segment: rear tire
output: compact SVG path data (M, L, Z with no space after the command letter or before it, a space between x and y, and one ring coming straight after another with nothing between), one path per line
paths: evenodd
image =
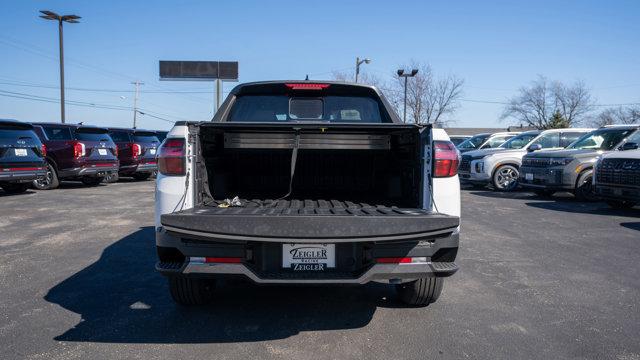
M35 189L40 190L49 190L57 188L59 185L59 179L56 171L54 167L51 163L47 163L47 172L43 179L38 179L33 181L32 185Z
M516 189L518 182L519 171L515 166L511 165L502 165L495 170L492 179L492 183L495 190L503 192L510 192Z
M407 283L396 285L396 290L401 301L407 305L416 306L424 306L435 302L439 297L442 291L444 279L439 277L429 277L427 278L423 278Z
M149 179L151 175L151 173L136 173L132 175L135 180L142 181Z
M116 172L112 173L110 173L105 176L104 181L106 183L115 183L119 181L119 174Z
M99 177L83 177L81 180L84 185L91 186L95 186L99 185L102 181L103 179Z
M213 291L215 287L215 282L212 280L192 278L181 276L172 276L168 278L171 297L177 304L185 306L203 305L210 302L213 298Z
M1 186L4 191L9 194L17 194L24 193L29 188L29 184L27 183L8 183L10 184L5 184Z
M611 200L606 202L612 209L618 209L622 210L629 209L635 206L636 204L635 202L627 201L619 201Z

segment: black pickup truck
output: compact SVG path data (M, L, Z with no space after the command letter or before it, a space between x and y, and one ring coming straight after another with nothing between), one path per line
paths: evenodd
M156 195L156 242L159 260L156 269L168 277L171 294L177 303L191 305L209 300L215 279L226 276L241 276L262 284L361 284L373 281L396 285L401 300L411 305L425 305L435 301L442 290L443 278L455 273L460 210L460 190L457 174L460 155L443 130L401 122L377 88L358 84L327 82L274 81L239 85L230 94L211 122L181 122L171 130L159 150Z
M0 186L6 193L20 193L25 192L33 181L44 177L46 172L46 165L44 159L46 152L46 148L40 141L35 133L32 125L12 120L8 120L0 119Z

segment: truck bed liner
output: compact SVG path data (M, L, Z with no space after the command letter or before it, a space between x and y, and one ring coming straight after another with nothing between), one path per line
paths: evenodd
M316 242L325 240L335 242L401 240L417 239L452 232L459 224L459 218L414 208L403 208L335 200L255 200L241 200L242 207L218 207L223 201L217 200L202 206L170 214L161 215L161 223L168 231L181 235L211 238L219 240Z

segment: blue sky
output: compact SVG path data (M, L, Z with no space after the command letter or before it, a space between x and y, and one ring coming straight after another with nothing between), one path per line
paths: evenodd
M571 82L579 79L585 81L600 104L640 102L640 1L345 1L112 1L105 2L91 1L3 1L0 6L3 19L0 26L0 94L39 96L45 102L0 96L0 117L31 121L59 121L59 105L46 100L59 98L56 23L38 18L38 10L45 9L82 16L81 23L65 25L65 43L67 100L121 109L133 106L131 80L145 81L141 89L140 108L157 117L141 116L139 127L168 129L171 123L159 119L209 120L213 111L213 82L167 82L158 80L158 60L239 60L241 82L272 79L303 79L306 73L317 79L330 78L333 70L349 71L358 55L368 57L374 61L361 69L388 81L399 65L414 60L430 64L437 74L455 74L465 80L464 100L454 117L457 126L482 127L508 125L499 120L503 105L474 101L502 102L540 74L552 79ZM68 105L67 121L109 126L131 126L132 111ZM224 91L230 90L235 84L227 83ZM113 92L92 90L118 90Z

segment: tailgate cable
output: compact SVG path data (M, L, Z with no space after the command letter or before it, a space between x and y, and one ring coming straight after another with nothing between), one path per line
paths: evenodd
M294 128L295 134L295 139L292 151L291 162L290 174L289 189L288 193L282 197L275 200L282 200L288 197L292 194L293 188L293 181L296 167L300 138L300 128Z

